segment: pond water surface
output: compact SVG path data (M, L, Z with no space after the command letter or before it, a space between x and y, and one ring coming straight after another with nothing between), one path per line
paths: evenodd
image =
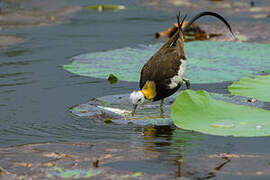
M89 142L96 140L111 142L130 142L162 154L162 158L155 161L141 161L142 168L138 168L137 162L130 162L129 166L118 164L117 167L135 169L134 171L145 171L149 173L162 172L172 177L176 176L177 165L175 161L180 155L190 157L190 162L203 154L231 153L248 154L269 154L270 144L270 137L252 138L240 138L211 136L163 127L154 128L154 130L135 125L103 124L92 122L88 119L73 116L68 109L74 105L84 103L93 98L108 95L127 93L137 89L139 83L125 82L120 82L114 85L110 85L107 80L78 76L63 70L62 65L70 63L68 58L79 54L114 49L141 44L152 44L158 42L154 38L154 32L167 29L175 20L175 12L170 12L154 10L149 7L140 6L140 0L127 1L121 0L116 3L127 6L127 10L120 11L92 12L82 10L73 15L64 23L48 26L6 29L1 30L0 33L14 35L24 38L24 42L16 44L1 50L0 59L0 147L5 147L32 143L85 141ZM100 3L100 1L69 0L68 3L82 6L92 4ZM101 3L111 3L106 0ZM142 167L149 167L148 170Z

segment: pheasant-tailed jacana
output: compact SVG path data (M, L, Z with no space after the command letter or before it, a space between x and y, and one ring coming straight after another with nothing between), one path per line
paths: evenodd
M193 17L183 29L182 26L184 21L187 16L184 16L180 23L180 11L177 16L178 28L177 32L146 62L141 71L140 84L140 90L132 92L130 96L130 99L134 107L133 108L132 115L134 115L137 106L142 104L146 101L156 101L161 100L160 105L160 115L163 116L163 102L164 98L171 96L173 94L180 88L183 81L185 82L189 89L189 81L183 77L184 75L186 67L186 58L184 48L184 34L186 29L195 21L201 17L206 15L213 16L221 20L228 28L234 37L232 30L229 24L223 17L216 13L212 12L202 12Z

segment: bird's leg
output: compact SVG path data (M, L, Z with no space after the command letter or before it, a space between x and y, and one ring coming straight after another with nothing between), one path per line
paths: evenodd
M160 116L163 117L164 116L163 105L164 99L161 99L160 102Z
M188 89L190 89L190 81L187 79L183 78L184 83L185 82L187 90Z

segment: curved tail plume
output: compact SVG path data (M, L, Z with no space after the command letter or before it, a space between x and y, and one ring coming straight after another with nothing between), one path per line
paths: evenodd
M227 26L231 33L234 39L236 39L236 38L231 28L231 27L227 21L220 15L214 12L202 12L198 14L192 18L184 28L182 31L184 34L185 32L189 27L189 26L193 23L198 19L201 17L208 15L211 16L218 18L220 20Z

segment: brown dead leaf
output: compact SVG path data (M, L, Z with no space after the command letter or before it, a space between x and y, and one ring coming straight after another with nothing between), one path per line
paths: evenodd
M264 11L269 12L270 11L270 7L252 7L252 9L251 7L249 11L252 12L260 12Z
M232 154L223 153L219 154L214 154L207 156L210 158L257 158L262 156L259 155L253 155L237 154Z
M15 162L15 165L19 166L28 167L26 168L31 168L33 165L31 163L19 162Z
M0 177L3 175L11 174L9 172L0 166Z
M174 25L166 30L167 31L157 32L155 35L156 38L165 37L172 37L175 33L176 31L177 33L178 27L178 23L174 23ZM189 23L186 21L184 21L182 27L183 28ZM190 26L189 30L193 28L195 28L193 27L198 25L193 25L195 24L191 25Z
M105 154L103 158L105 159L110 158L113 156L110 154L106 154L106 156Z
M51 152L53 153L49 153L42 155L49 158L54 158L59 159L69 157L67 158L71 158L72 156L72 155L57 153L59 152Z
M55 166L54 165L54 164L50 162L46 163L45 163L42 165L49 167Z
M83 113L88 113L90 111L86 110L78 110L78 112Z
M95 160L97 161L93 162L93 166L96 168L100 167L99 166L99 160Z
M49 153L42 155L49 158L61 158L61 156L60 156L54 152L50 153Z
M118 149L107 148L106 151L111 152L118 152L122 150Z

